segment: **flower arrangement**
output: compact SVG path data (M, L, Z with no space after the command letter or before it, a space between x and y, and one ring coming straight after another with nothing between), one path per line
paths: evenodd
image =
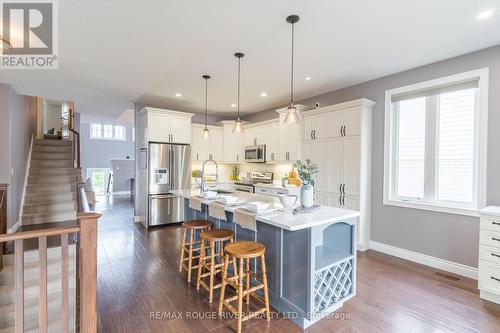
M315 186L316 177L319 172L317 164L312 163L310 159L306 159L305 162L298 160L294 163L294 167L297 168L298 175L301 181L303 186L308 189Z

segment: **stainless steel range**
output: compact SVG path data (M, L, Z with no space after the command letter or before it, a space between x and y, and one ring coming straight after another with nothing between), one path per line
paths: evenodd
M252 193L255 193L254 184L263 183L268 184L273 183L273 173L271 172L264 172L256 171L251 173L251 179L247 181L241 181L235 182L235 190L238 191Z

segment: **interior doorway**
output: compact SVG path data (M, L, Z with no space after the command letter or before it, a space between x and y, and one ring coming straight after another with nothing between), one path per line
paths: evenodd
M87 179L90 179L94 193L97 195L104 195L112 192L111 186L110 175L110 168L87 168Z

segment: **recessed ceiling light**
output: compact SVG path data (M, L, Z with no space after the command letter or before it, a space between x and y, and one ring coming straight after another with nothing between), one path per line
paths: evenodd
M236 103L232 103L231 106L232 108L233 106L233 108L237 106L237 104Z
M175 93L175 96L178 97L182 97L182 94L180 93Z
M494 10L490 10L485 10L478 13L477 18L479 20L484 20L489 18L494 14Z
M305 77L306 82L307 81L310 81L312 79L310 78L312 77L309 76Z
M267 93L265 92L263 92L259 94L261 95L259 96L263 97L267 97Z

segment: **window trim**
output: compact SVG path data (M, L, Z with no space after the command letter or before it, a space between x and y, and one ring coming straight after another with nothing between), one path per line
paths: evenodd
M89 126L89 138L92 139L101 140L103 137L103 127L101 123L90 123ZM94 136L93 133L94 133L93 128L94 125L99 125L100 129L99 128L100 136Z
M122 125L114 125L113 130L113 136L114 140L119 141L127 141L127 127ZM116 136L117 130L116 132L117 127L123 128L123 138L119 138Z
M489 77L489 66L475 70L414 84L388 90L385 92L384 147L384 171L383 204L387 205L425 210L471 216L479 216L479 210L486 206L487 169L488 101ZM412 200L393 197L395 190L395 183L393 175L395 171L394 165L396 144L395 131L394 124L395 114L392 109L392 96L419 90L455 83L473 79L479 79L479 97L477 101L479 104L479 111L475 115L478 125L475 135L476 146L475 153L478 155L474 162L477 167L475 169L477 173L478 187L473 190L477 192L477 207L473 208L469 208L458 205L440 203L436 202L418 202L418 200ZM428 172L427 160L424 172Z

